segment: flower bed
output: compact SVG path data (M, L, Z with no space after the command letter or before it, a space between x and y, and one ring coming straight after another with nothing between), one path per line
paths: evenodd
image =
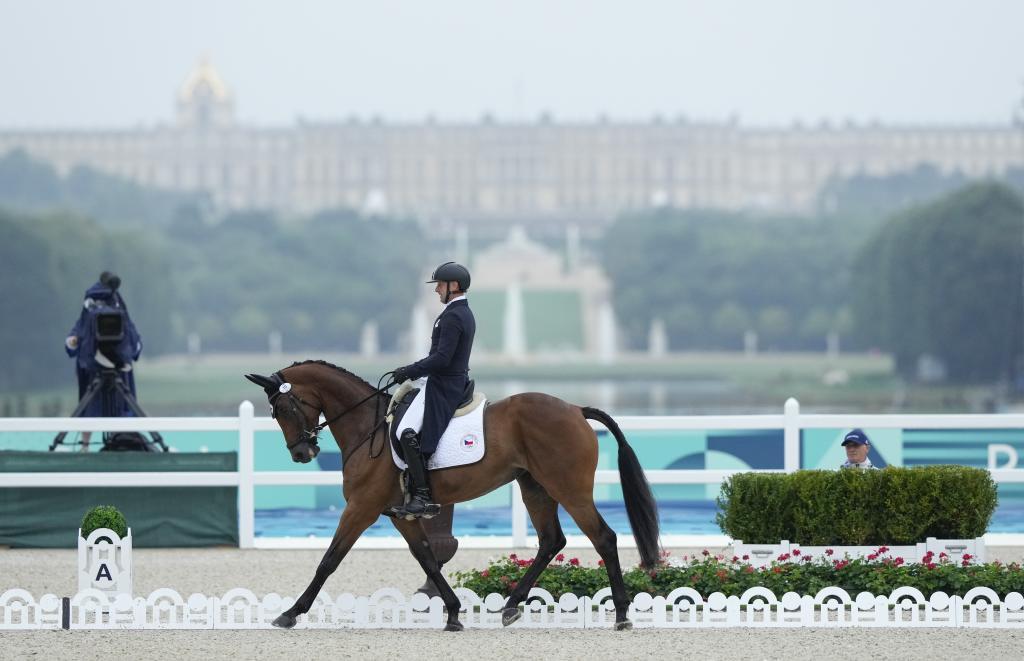
M840 557L829 548L818 560L802 554L798 549L779 556L766 567L755 568L748 557L714 555L706 550L697 555L674 558L665 553L661 566L649 571L637 567L624 571L624 579L631 598L642 591L655 596L665 596L676 588L689 587L706 596L716 592L739 596L751 587L762 586L779 596L786 593L815 594L825 587L836 586L853 595L865 591L874 594L888 594L899 587L914 587L927 596L940 591L950 595L962 595L974 587L989 587L1002 597L1012 592L1024 593L1024 570L1019 563L1004 564L997 562L978 564L970 554L964 554L959 563L953 562L946 553L926 553L920 564L909 564L901 557L892 555L886 545L864 558ZM536 585L556 596L568 593L587 597L610 584L602 561L595 567L583 566L578 559L559 554L541 575ZM484 569L454 573L455 585L482 595L492 593L508 596L534 561L513 554L493 561Z

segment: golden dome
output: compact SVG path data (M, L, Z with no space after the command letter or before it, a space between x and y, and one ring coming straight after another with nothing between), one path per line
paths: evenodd
M218 100L224 101L230 98L228 90L219 74L210 63L208 58L204 57L183 83L179 91L179 100L186 102L192 100L198 90L205 88Z

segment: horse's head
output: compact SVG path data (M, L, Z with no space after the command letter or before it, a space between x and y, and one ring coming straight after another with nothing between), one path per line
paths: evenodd
M317 435L317 423L322 407L309 401L319 401L309 386L294 384L286 380L280 370L269 377L253 374L245 375L248 380L263 388L268 397L272 416L278 423L285 438L287 447L294 462L309 463L320 453Z

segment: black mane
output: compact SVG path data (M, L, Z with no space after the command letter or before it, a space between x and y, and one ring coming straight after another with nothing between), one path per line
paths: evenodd
M351 377L364 384L372 390L377 390L377 388L361 377L353 373L346 369L329 362L322 360L315 360L312 359L294 363L288 367L294 367L309 364L315 364L332 368L341 372L346 375Z

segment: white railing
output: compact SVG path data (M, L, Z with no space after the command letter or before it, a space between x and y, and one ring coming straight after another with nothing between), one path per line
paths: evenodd
M326 547L325 539L255 539L254 487L266 485L342 485L341 471L256 471L254 463L254 434L258 431L274 431L280 428L272 418L255 418L253 403L243 401L236 417L66 418L0 418L0 432L163 431L236 431L239 439L237 472L141 472L85 473L63 472L0 473L0 487L148 486L238 486L239 542L240 548ZM790 472L800 469L800 430L809 428L1024 429L1024 414L800 414L797 400L788 399L782 415L672 416L622 416L615 419L623 431L781 429L784 433L783 471ZM459 540L465 546L492 548L528 547L527 525L528 517L517 481L512 483L512 536ZM651 484L716 484L738 471L709 469L645 470ZM665 546L698 545L721 546L729 542L724 536L664 536ZM994 482L1024 483L1024 468L989 469ZM398 547L405 545L400 538L362 538L357 546L364 548ZM601 484L619 483L617 470L597 470L595 482ZM1007 536L1006 543L1022 543L1024 534ZM604 429L600 423L592 422L594 429ZM628 545L628 535L618 536Z

